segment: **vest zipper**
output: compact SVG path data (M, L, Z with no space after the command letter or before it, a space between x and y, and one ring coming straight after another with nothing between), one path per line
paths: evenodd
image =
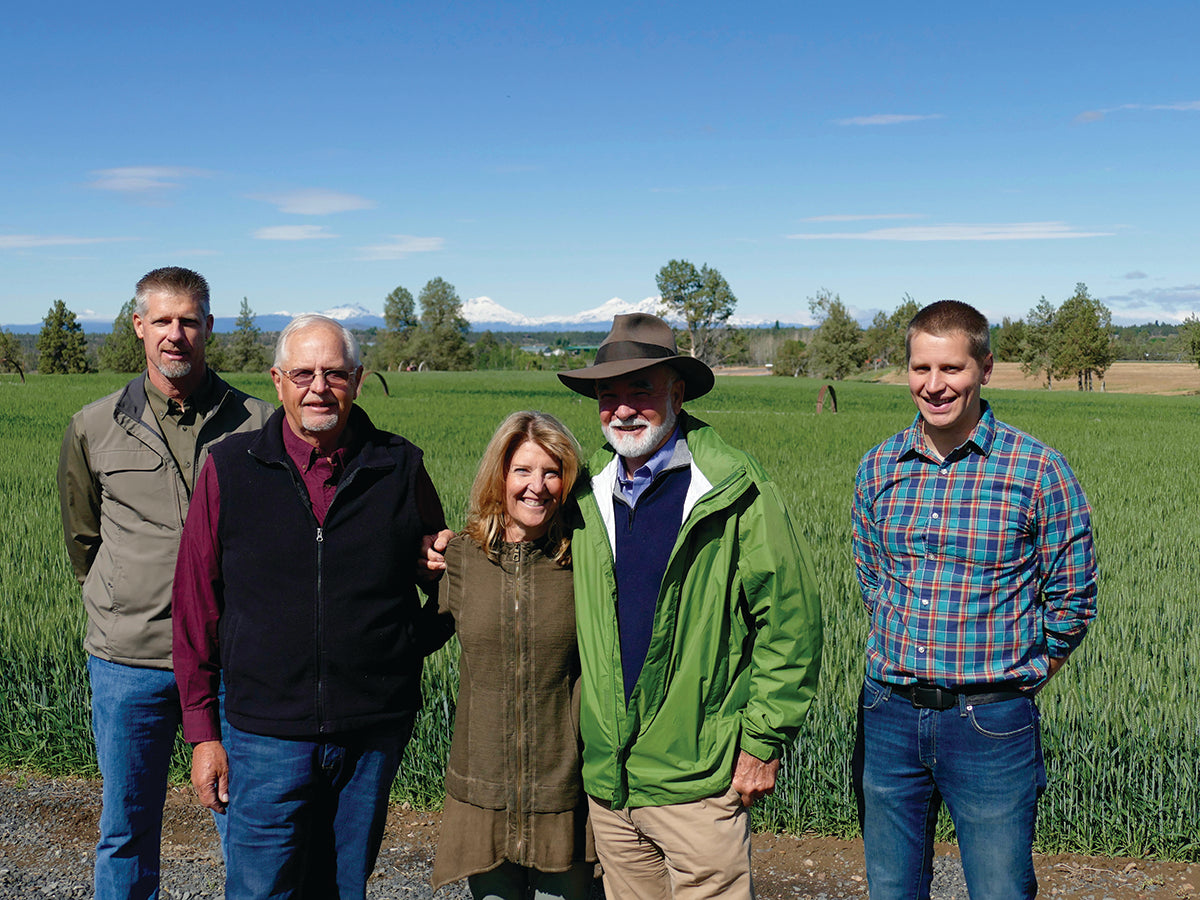
M323 527L318 525L315 536L317 561L316 570L316 705L318 731L323 734L326 730L324 711L324 694L325 688L322 663L324 604L323 579Z

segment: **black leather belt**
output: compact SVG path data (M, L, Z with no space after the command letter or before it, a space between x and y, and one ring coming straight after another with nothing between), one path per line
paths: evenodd
M1027 692L1014 687L1010 684L976 685L964 689L956 690L925 684L899 685L890 685L893 694L909 699L915 708L942 710L950 709L958 705L960 698L964 698L969 705L979 705L1006 701L1027 696Z

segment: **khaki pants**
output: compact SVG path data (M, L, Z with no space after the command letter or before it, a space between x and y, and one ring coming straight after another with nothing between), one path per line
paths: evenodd
M703 900L707 898L752 899L754 894L750 869L750 820L738 794L731 789L722 794L690 802L663 806L613 810L608 805L589 796L589 806L598 857L602 865L605 894L608 900Z

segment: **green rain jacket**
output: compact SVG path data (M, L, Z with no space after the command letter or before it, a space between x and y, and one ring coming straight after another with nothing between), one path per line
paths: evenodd
M583 781L586 793L617 808L655 806L692 801L728 790L739 749L765 761L778 758L795 738L816 690L822 645L821 613L810 550L795 533L777 487L752 457L727 445L708 425L684 413L679 417L693 460L682 525L661 585L647 657L627 707L624 693L616 610L612 497L618 459L607 444L590 461L593 478L579 492L580 519L572 538L577 624L582 670Z

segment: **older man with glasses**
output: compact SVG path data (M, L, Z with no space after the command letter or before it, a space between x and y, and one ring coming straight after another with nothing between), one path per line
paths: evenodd
M323 316L300 316L281 332L271 373L282 406L264 428L223 446L202 469L182 540L174 587L176 676L180 686L185 737L193 746L192 782L205 806L229 814L226 896L231 900L286 896L363 898L382 838L387 798L421 701L419 687L423 657L449 636L417 594L418 582L436 579L426 552L447 537L441 503L423 464L421 451L402 437L379 430L355 403L362 372L355 337L340 324ZM220 732L217 690L223 675L229 730Z

